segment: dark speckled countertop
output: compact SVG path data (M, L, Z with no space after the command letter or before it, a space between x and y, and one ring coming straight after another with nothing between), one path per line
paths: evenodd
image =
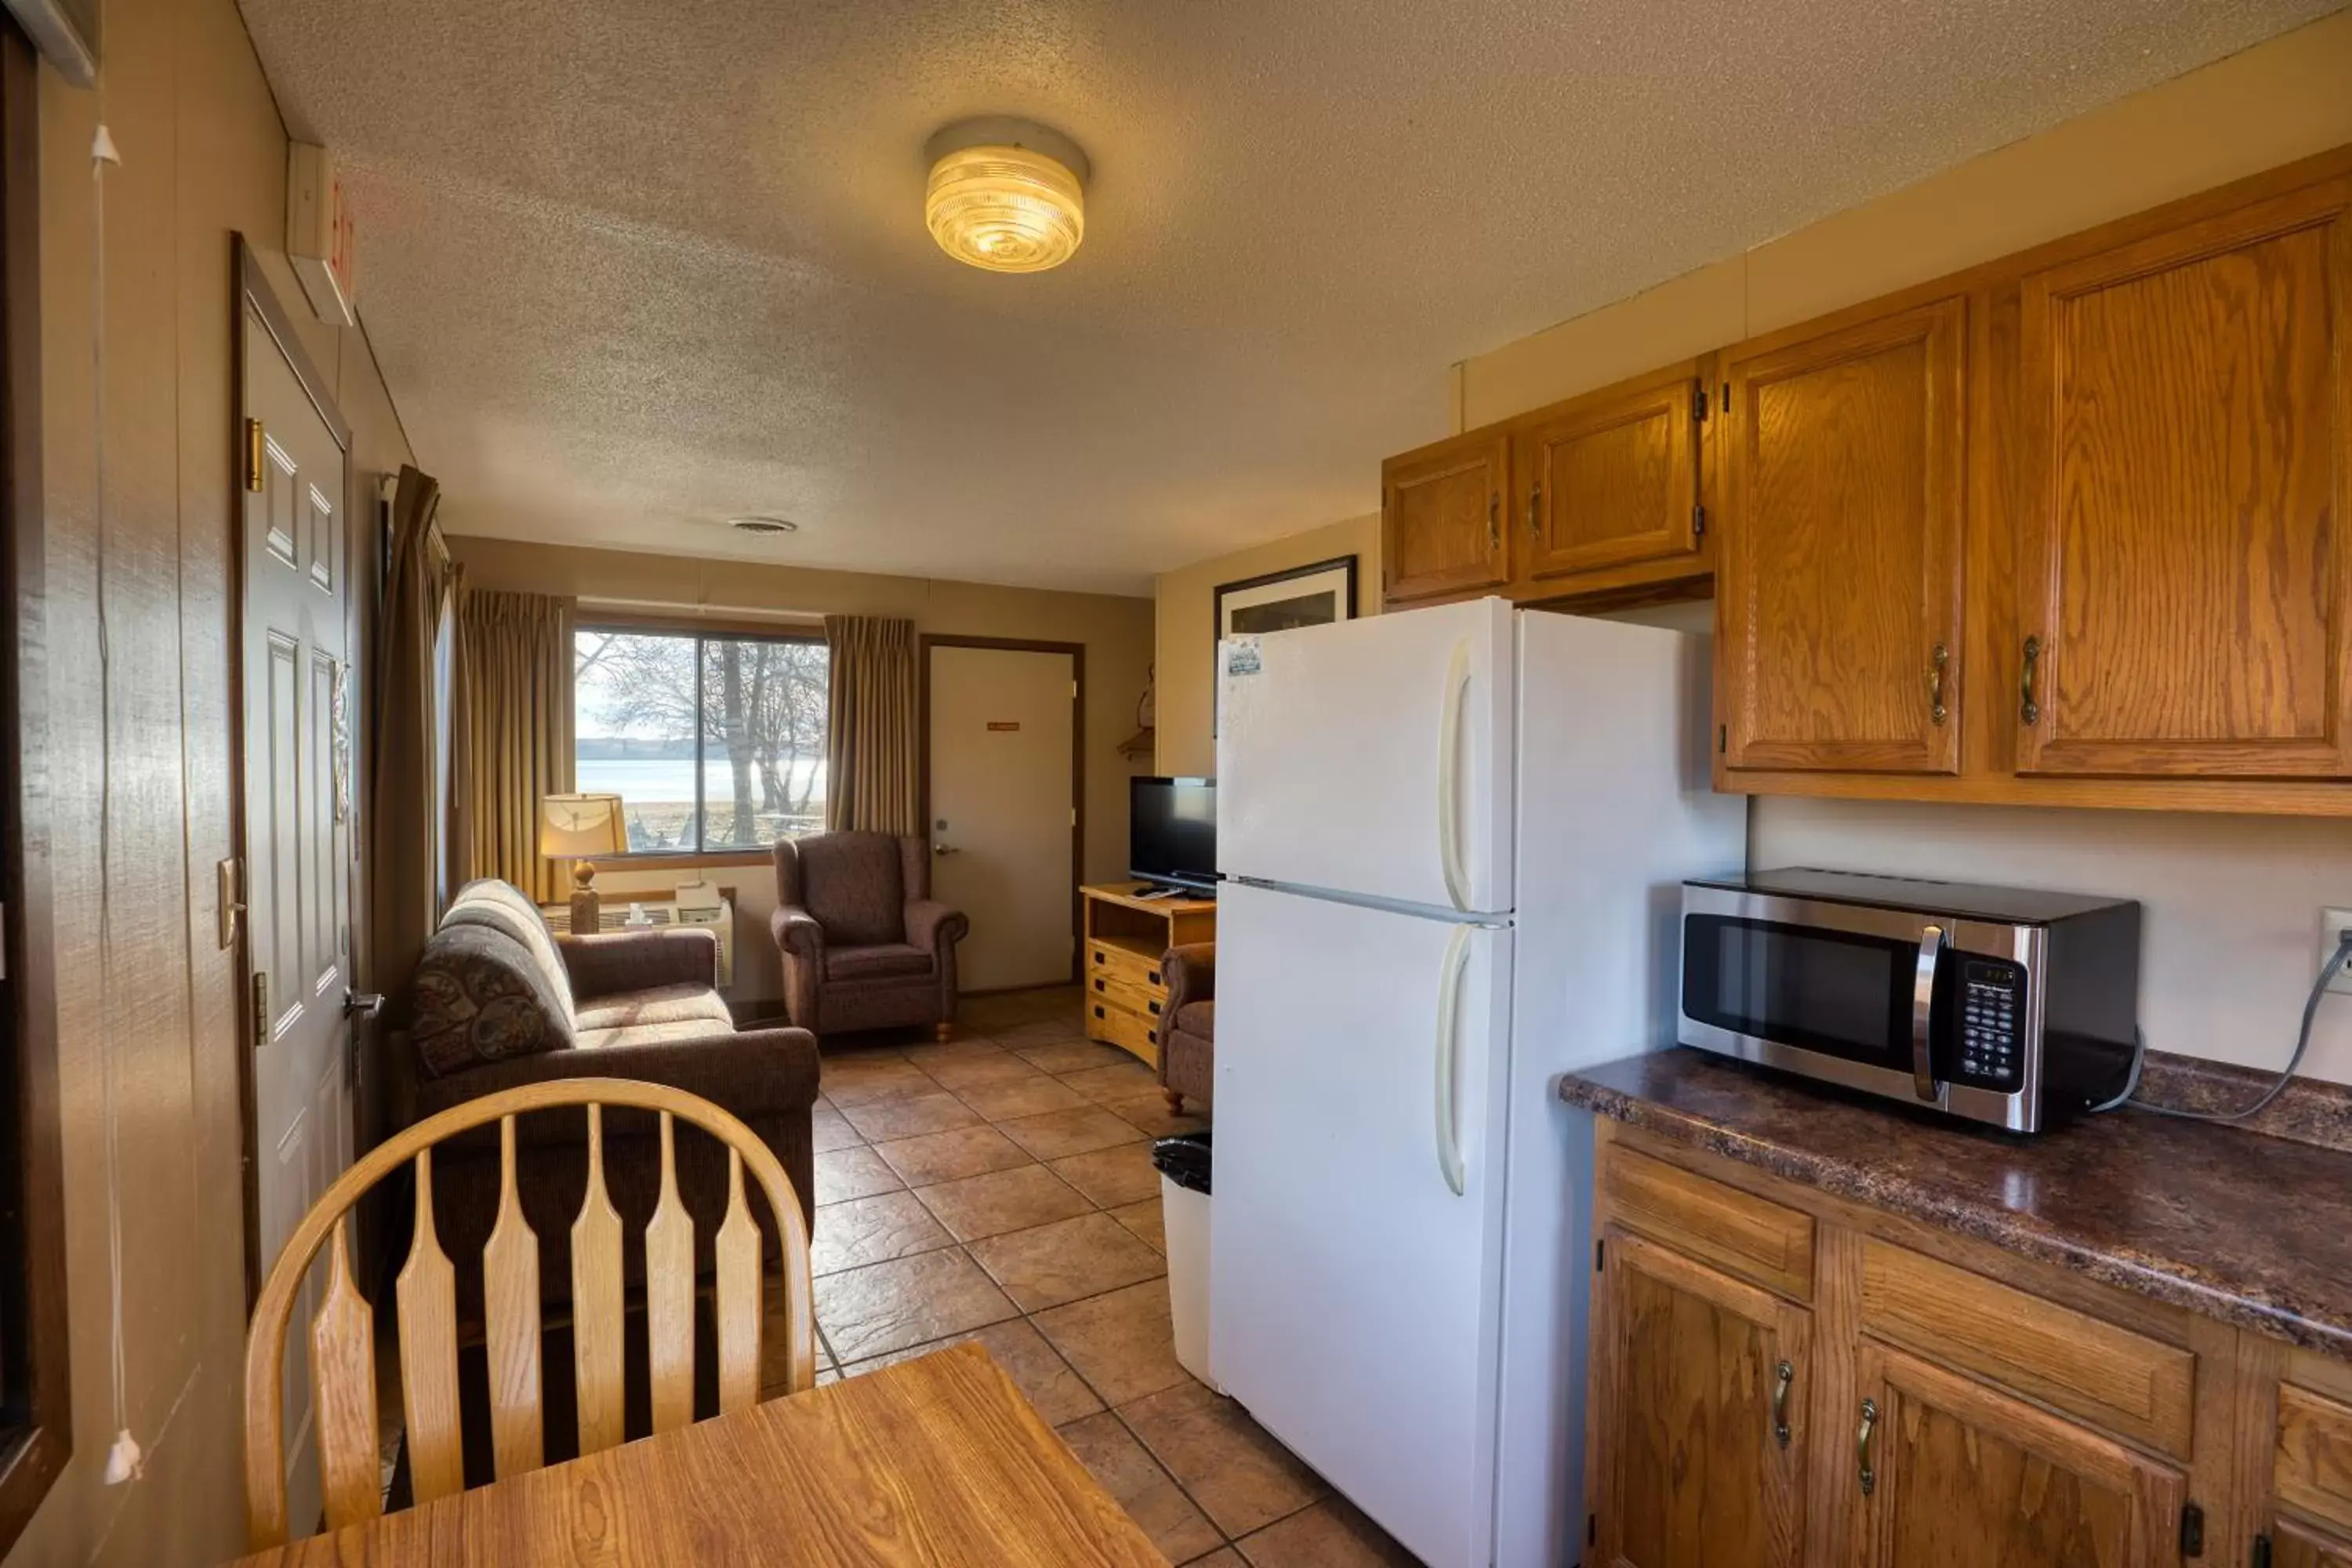
M1560 1098L1655 1135L1767 1170L1784 1178L2070 1268L2089 1278L2352 1361L2352 1152L2225 1126L2178 1121L2131 1110L2083 1120L2032 1139L1977 1129L1680 1047L1602 1065L1560 1079Z

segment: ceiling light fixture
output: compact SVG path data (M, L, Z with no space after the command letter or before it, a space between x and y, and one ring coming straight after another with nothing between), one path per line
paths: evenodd
M1084 236L1083 187L1089 168L1084 154L1066 137L1029 122L1001 118L962 121L936 134L926 150L931 164L925 205L927 226L940 247L956 259L984 269L1011 272L1045 271L1069 259Z
M771 516L749 515L731 518L728 521L731 528L749 534L768 536L786 534L797 531L798 524L788 520Z

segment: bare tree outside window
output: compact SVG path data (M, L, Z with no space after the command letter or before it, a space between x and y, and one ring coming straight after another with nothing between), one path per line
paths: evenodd
M582 628L575 637L576 787L622 795L632 850L679 852L754 847L823 826L830 651L822 641L799 638Z

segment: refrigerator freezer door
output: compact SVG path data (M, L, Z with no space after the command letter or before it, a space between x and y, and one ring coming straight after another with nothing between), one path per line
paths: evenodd
M1506 601L1491 598L1233 640L1219 645L1219 870L1225 875L1436 908L1500 913L1512 909L1514 611Z
M1211 1277L1213 1355L1219 1383L1284 1443L1433 1568L1484 1568L1490 1555L1498 1330L1502 1091L1512 932L1238 885L1221 896Z

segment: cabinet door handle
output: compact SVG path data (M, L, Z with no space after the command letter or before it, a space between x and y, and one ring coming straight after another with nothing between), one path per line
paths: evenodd
M1527 527L1531 540L1539 542L1541 539L1540 516L1541 490L1539 483L1530 489L1527 510Z
M1500 545L1499 526L1499 496L1490 492L1489 507L1487 513L1487 529L1490 550L1499 549Z
M1948 711L1944 694L1949 651L1945 644L1937 643L1932 650L1929 686L1931 721L1939 727L1947 722Z
M2041 714L2036 697L2038 664L2043 649L2042 640L2036 636L2028 636L2022 648L2021 697L2020 715L2022 723L2030 727L2038 723Z
M1787 1449L1791 1444L1791 1431L1787 1420L1787 1407L1795 1372L1790 1361L1783 1359L1777 1363L1772 1397L1772 1415L1775 1437L1780 1447Z
M1857 1438L1858 1476L1861 1491L1866 1498L1874 1493L1876 1477L1873 1465L1873 1445L1879 1412L1874 1399L1864 1398L1861 1405L1861 1420Z

